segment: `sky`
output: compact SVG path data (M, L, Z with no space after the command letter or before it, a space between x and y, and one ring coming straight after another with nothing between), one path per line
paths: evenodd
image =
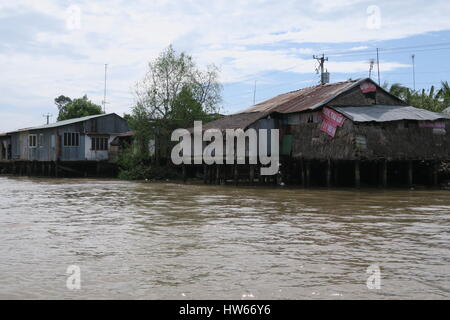
M166 0L104 1L0 0L0 133L45 123L44 114L53 114L52 121L56 121L57 113L54 98L62 94L75 99L86 94L94 103L101 104L103 99L105 64L108 64L107 99L106 111L122 115L130 112L135 100L133 89L136 82L142 79L148 69L148 62L153 60L171 43L177 51L192 55L200 69L214 63L220 70L220 80L223 85L221 112L231 114L279 94L314 85L319 81L313 56L324 54L329 58L324 67L331 73L331 82L368 77L371 58L376 60L376 47L379 51L381 83L400 83L410 87L414 87L412 55L415 54L416 89L428 88L432 85L439 86L441 80L449 80L450 68L450 0L418 1L313 0L309 1L287 0ZM371 78L378 81L376 64Z

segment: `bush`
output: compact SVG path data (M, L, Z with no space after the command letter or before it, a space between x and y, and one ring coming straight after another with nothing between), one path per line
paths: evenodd
M146 157L139 154L134 154L129 148L119 155L118 165L119 163L119 173L118 178L126 180L156 180L179 179L181 176L176 168L177 167L167 165L165 166L156 164Z

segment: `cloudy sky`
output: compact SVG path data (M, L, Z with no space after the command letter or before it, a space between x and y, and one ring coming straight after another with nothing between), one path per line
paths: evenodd
M0 0L0 132L44 123L43 113L58 114L53 99L62 94L73 98L87 94L95 103L102 104L104 82L104 64L108 64L108 99L107 111L122 114L130 111L134 101L132 89L136 81L143 77L148 63L171 43L177 51L185 51L192 55L200 67L214 62L221 70L221 80L224 85L222 110L225 114L235 112L252 104L254 86L256 80L256 101L262 101L277 94L316 84L318 80L312 55L325 53L330 59L326 66L331 75L332 82L354 78L367 77L371 58L376 58L376 48L380 48L381 81L396 82L413 87L411 54L416 54L416 88L428 88L447 78L450 72L450 2L446 0L418 1L313 0L309 1L283 0L188 0L102 1Z

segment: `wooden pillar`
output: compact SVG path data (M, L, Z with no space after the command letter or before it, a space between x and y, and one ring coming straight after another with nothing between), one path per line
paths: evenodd
M310 178L310 160L306 160L305 164L305 168L306 178L305 186L308 187L310 186L311 179Z
M300 172L300 184L303 188L305 185L305 173L303 159L300 159L300 166L299 164Z
M381 187L386 188L387 186L387 167L388 165L387 160L384 159L380 161L380 177Z
M204 184L207 184L208 180L208 167L205 163L203 166L203 174Z
M100 162L98 160L96 163L96 176L99 177L101 172Z
M250 185L253 185L254 184L255 174L255 166L250 164L249 169L249 179Z
M360 181L360 161L358 160L357 159L354 163L354 168L355 186L356 188L360 188L361 184Z
M326 167L327 165L326 172L326 184L329 189L331 186L331 159L327 159Z
M216 164L216 172L215 183L218 185L220 185L220 165L218 164Z
M433 161L431 165L432 184L433 187L437 187L438 185L438 175L439 163L437 161Z
M187 179L186 166L185 164L182 164L182 174L183 182L186 182Z
M59 175L59 168L58 161L54 162L54 171L55 177L58 177Z
M334 184L336 187L339 186L339 161L334 161L333 164L334 183Z
M407 163L407 183L410 188L413 184L413 161L409 160Z
M234 183L237 187L238 183L238 167L236 163L234 166L233 176L234 180Z

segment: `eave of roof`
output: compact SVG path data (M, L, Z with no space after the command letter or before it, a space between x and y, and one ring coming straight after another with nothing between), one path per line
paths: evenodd
M433 121L445 119L450 119L449 115L434 112L409 106L378 105L372 106L359 106L337 107L330 107L342 114L354 122L385 122L405 120L430 121Z
M79 118L71 119L60 121L53 123L40 126L25 128L19 129L15 131L7 132L10 133L14 133L28 131L41 130L55 128L73 124L93 119L112 115L117 115L114 113L107 113L109 114L104 114L88 116Z

